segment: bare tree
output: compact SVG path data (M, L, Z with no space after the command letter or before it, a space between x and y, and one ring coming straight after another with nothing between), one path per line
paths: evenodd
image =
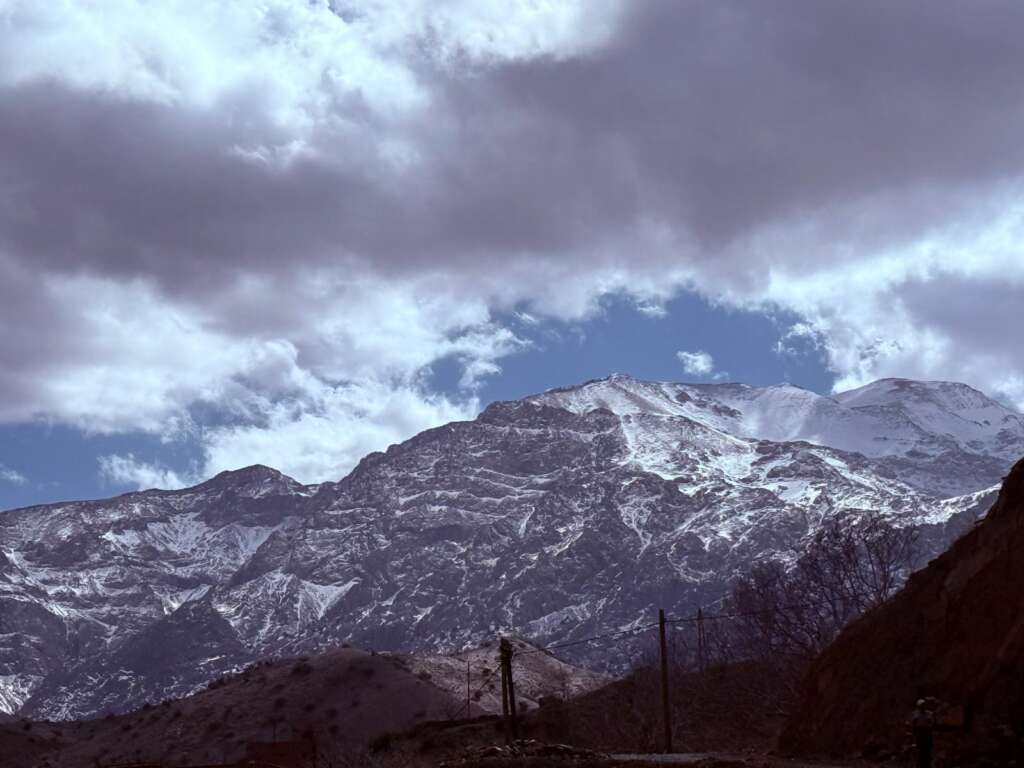
M861 512L835 517L813 534L802 553L787 561L767 561L755 565L748 575L735 583L725 613L732 615L732 649L743 657L791 667L797 676L804 666L829 644L846 624L891 597L903 582L915 563L917 532L913 528L895 526L877 513Z
M859 511L832 517L786 557L756 563L735 585L722 606L702 616L677 617L668 639L674 735L677 742L697 751L744 743L757 747L769 742L788 709L805 668L848 623L893 595L915 565L917 530L895 525L877 513ZM604 749L617 740L634 748L656 748L660 734L658 642L648 635L636 650L634 670L623 690L624 705L619 709L631 713L587 730L582 723L573 734L586 744Z

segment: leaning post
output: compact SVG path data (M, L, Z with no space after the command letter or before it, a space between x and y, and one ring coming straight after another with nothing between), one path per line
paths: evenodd
M515 689L512 668L513 649L508 639L504 638L501 641L501 655L507 691L508 723L510 727L511 737L513 741L518 739L518 730L517 713L515 697Z

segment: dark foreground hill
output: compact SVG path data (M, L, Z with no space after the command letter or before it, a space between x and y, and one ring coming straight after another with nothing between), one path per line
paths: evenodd
M0 724L0 766L14 768L110 765L150 761L170 765L194 765L238 761L259 742L284 741L313 743L324 765L361 754L381 734L406 729L421 721L449 718L464 704L408 668L401 659L350 649L342 649L319 656L255 664L240 675L214 682L208 690L186 698L144 708L128 714L75 722L52 723L24 721Z
M54 768L150 762L168 766L231 763L255 755L279 765L293 764L283 757L271 759L261 750L301 751L299 765L344 766L366 764L368 750L398 733L428 722L464 721L501 711L496 644L487 643L456 656L389 655L343 647L321 655L256 662L239 674L218 678L203 692L123 714L70 722L0 719L0 768ZM580 695L604 684L608 679L558 660L518 639L512 639L518 654L515 667L521 710L536 710L539 700ZM467 708L467 672L474 691Z
M962 766L984 758L1002 765L1024 753L1024 479L1024 461L1020 461L1006 479L996 503L983 521L923 570L913 575L904 589L890 601L848 627L813 666L803 688L801 700L782 738L783 748L806 753L846 753L896 750L905 739L905 722L917 698L936 697L958 715L962 707L963 726L939 733L939 749Z

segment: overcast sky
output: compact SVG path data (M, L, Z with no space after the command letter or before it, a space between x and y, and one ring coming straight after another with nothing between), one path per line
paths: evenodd
M0 506L187 483L221 470L261 461L309 482L342 477L362 455L448 420L473 417L486 402L616 372L681 380L791 381L826 393L887 376L962 380L1019 407L1024 406L1024 346L1020 334L1024 281L1024 88L1024 3L1004 2L541 0L92 0L0 0Z

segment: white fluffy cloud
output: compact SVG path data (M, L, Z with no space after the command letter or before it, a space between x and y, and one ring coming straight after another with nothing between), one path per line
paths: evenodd
M495 361L523 344L507 329L489 323L487 306L440 295L437 286L363 280L326 280L322 277L290 286L252 283L234 288L203 309L173 302L142 281L125 285L91 278L68 278L52 281L43 295L54 318L67 311L66 324L40 327L39 345L63 343L69 347L58 363L41 356L36 370L24 359L16 375L36 384L19 399L6 402L0 416L11 422L41 417L101 434L146 431L168 440L197 440L205 458L195 470L184 474L125 455L104 457L100 471L105 480L142 487L177 487L219 471L255 463L269 463L308 482L341 478L362 456L441 423L474 416L479 406L472 392L477 378L498 370ZM432 394L423 385L423 375L436 360L450 357L463 363L465 394L456 400ZM217 411L220 425L203 425L190 415L197 407ZM281 316L272 318L274 303L284 297L296 306L278 309Z
M689 352L685 351L678 351L675 356L682 364L684 371L689 374L699 376L706 376L710 374L714 371L714 362L712 357L709 353L702 351Z
M452 421L474 418L478 403L472 399L457 403L441 396L425 394L421 389L365 381L336 386L320 383L285 400L267 400L258 420L202 429L203 461L185 472L176 471L160 463L142 461L132 454L114 454L100 457L100 476L110 483L135 487L173 489L187 486L220 472L272 460L276 469L309 483L339 479L367 454L403 440L423 430Z
M237 110L241 116L251 99L261 100L265 113L280 130L277 142L257 141L240 149L265 159L305 148L324 128L344 128L343 102L360 99L376 112L389 117L428 106L430 98L410 61L410 50L417 47L440 63L461 66L549 55L566 56L586 51L606 39L613 29L619 5L611 0L548 2L525 0L434 2L430 0L365 0L361 2L330 2L326 0L269 0L257 3L240 0L165 0L156 3L137 0L99 0L95 2L13 0L0 6L0 81L16 84L54 77L82 89L99 90L178 107ZM401 144L392 147L400 156Z
M855 259L824 259L809 269L777 264L769 273L765 286L737 297L737 301L784 306L805 318L789 334L809 338L823 349L837 375L836 390L848 389L885 376L968 381L1024 410L1024 349L1018 344L1013 330L1024 298L1024 209L1010 204L986 217L967 216L930 229L922 238L878 253L862 253Z
M367 453L385 448L425 429L452 421L473 418L477 412L477 402L471 399L457 403L410 386L392 386L366 381L338 386L322 385L298 398L269 403L262 423L226 426L210 429L204 437L207 455L203 475L210 475L223 470L267 461L268 456L276 457L275 467L292 476L310 482L339 479Z
M156 488L170 490L186 487L199 478L181 474L161 465L138 460L133 453L122 455L107 455L99 458L100 477L105 481L120 486L127 486L143 489Z

